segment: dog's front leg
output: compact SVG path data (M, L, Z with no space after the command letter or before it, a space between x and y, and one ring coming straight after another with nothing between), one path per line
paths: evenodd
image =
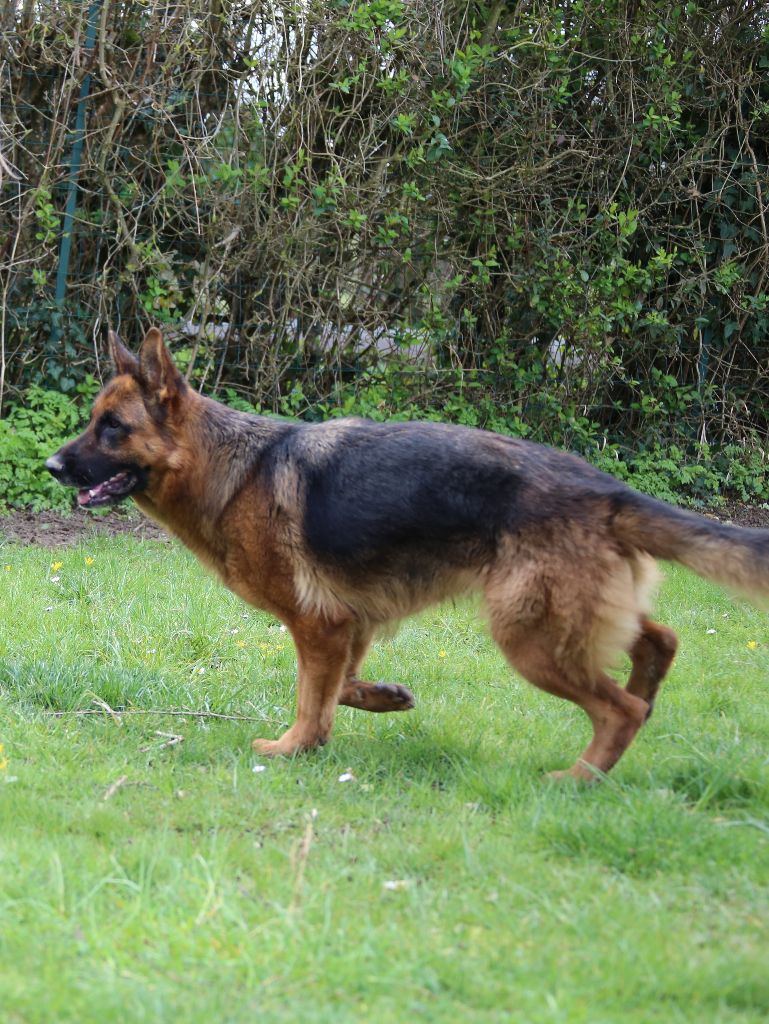
M339 695L339 704L371 712L382 713L411 710L415 703L413 695L406 687L399 684L381 682L373 683L362 680L359 674L374 633L373 626L358 622L353 632L349 663L347 667L346 678Z
M331 623L316 619L302 619L289 624L297 650L298 677L297 688L297 720L279 740L254 739L253 748L261 754L287 756L325 744L329 739L340 694L350 660L354 629L352 622Z

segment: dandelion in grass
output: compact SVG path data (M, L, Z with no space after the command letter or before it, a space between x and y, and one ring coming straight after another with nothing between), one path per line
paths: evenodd
M235 645L240 648L245 648L246 646L246 641L245 641L241 639L235 641Z
M283 644L276 644L265 642L259 642L257 646L260 651L267 653L282 651L286 646Z
M749 650L754 650L758 648L758 642L754 640L751 640L747 642L747 646Z
M63 566L64 563L61 561L56 561L56 562L51 563L50 569L55 573L59 571Z
M6 771L8 766L8 760L6 756L4 756L4 744L0 743L0 772Z
M84 560L86 566L91 566L94 562L94 558L90 556L86 556Z
M6 564L4 567L6 572L10 572L12 570L12 566L10 564Z
M444 650L440 650L437 655L441 658L446 658L448 653Z

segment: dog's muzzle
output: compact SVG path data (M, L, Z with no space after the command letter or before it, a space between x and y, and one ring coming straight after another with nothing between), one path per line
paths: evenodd
M93 467L77 466L73 465L72 456L64 456L59 451L46 460L45 467L61 484L78 488L77 500L78 506L92 508L117 504L142 487L144 475L138 467L124 466L102 479L97 476ZM108 467L102 467L102 471Z

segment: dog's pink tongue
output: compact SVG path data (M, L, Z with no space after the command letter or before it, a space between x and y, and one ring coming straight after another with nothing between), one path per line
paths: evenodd
M88 488L80 490L77 495L77 501L79 506L83 506L88 504L90 500L90 492Z

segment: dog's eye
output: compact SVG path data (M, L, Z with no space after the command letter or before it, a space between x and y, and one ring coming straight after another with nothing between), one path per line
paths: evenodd
M124 436L129 432L129 428L111 412L106 412L100 416L97 425L97 434L107 440L116 440Z

